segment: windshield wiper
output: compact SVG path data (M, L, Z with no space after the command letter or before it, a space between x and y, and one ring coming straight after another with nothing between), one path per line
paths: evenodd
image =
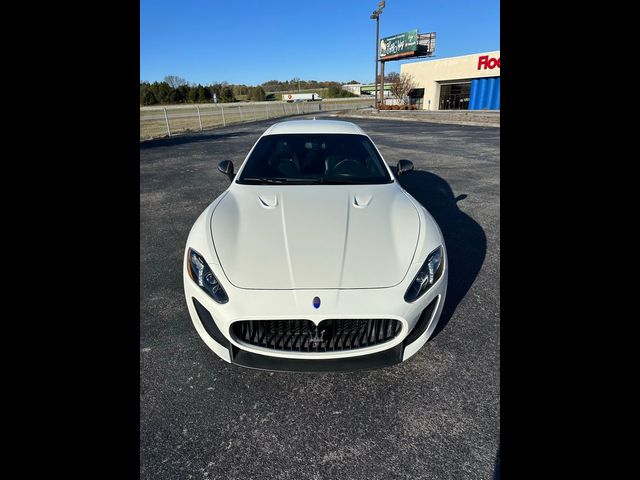
M320 183L331 185L332 184L342 184L363 185L367 185L385 183L383 179L375 177L368 177L366 178L323 178Z
M308 183L312 184L319 183L318 179L291 178L280 177L250 177L242 179L243 182L260 183L273 184L296 183Z
M274 178L258 177L260 178L252 177L248 177L250 178L245 178L242 180L243 182L260 183L268 183L279 184L286 183L288 179L280 178Z

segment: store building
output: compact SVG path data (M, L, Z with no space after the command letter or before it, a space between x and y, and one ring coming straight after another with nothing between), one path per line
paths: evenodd
M409 103L417 105L418 109L433 110L489 110L500 109L500 50L461 56L401 64L401 74L406 73L411 74L417 86L409 94Z

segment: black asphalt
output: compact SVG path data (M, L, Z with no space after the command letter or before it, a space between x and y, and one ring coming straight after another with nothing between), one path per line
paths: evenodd
M378 120L353 119L373 138L390 166L403 157L414 161L416 171L400 178L404 187L432 213L443 231L450 259L449 292L441 323L435 336L410 361L380 370L347 373L303 374L266 372L244 369L221 361L199 338L190 320L182 287L181 261L188 232L197 217L228 185L228 179L216 171L218 161L229 158L237 167L258 137L273 121L259 122L144 143L140 146L140 477L144 479L495 479L500 449L499 279L500 129L494 128Z

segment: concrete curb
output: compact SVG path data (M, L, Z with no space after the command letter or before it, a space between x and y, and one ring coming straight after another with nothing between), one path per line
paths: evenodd
M497 128L500 128L500 123L492 123L481 121L466 121L450 119L437 119L433 117L428 117L424 116L420 117L410 117L412 118L389 115L381 112L379 113L364 114L356 110L332 114L331 116L338 117L346 116L354 118L373 119L395 120L413 122L421 122L458 125L477 126Z

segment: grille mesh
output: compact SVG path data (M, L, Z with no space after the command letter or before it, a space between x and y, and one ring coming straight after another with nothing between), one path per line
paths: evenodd
M275 350L301 352L328 352L352 350L380 344L390 341L400 333L402 327L401 322L394 319L328 319L322 321L317 327L309 320L255 320L239 321L232 324L231 329L232 334L238 342Z

